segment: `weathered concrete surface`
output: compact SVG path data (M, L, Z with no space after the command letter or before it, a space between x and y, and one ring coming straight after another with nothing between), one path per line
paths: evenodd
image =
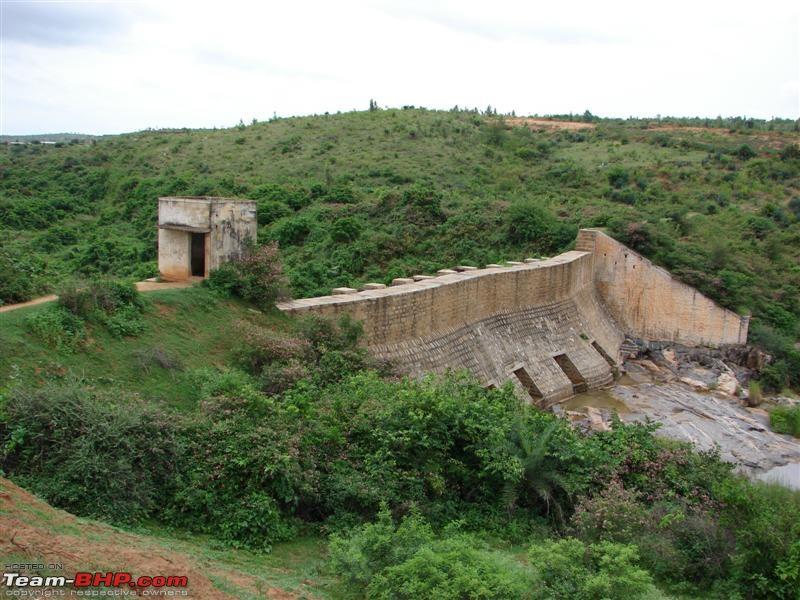
M629 335L647 340L662 340L678 342L689 345L701 345L742 344L746 342L749 319L719 306L692 287L676 280L666 271L598 230L584 229L579 232L576 248L593 254L596 286L600 296L615 319Z
M168 281L185 281L191 277L191 241L193 233L204 236L204 276L224 263L239 255L248 239L255 240L257 231L255 201L208 197L159 197L159 212L158 257L160 277Z
M334 291L332 296L296 300L279 304L278 309L293 314L348 315L364 324L366 344L375 355L393 361L400 370L413 375L466 367L487 385L498 385L510 379L542 406L584 389L597 387L610 382L626 332L645 339L682 341L685 345L738 343L746 339L747 321L720 307L604 234L593 230L581 230L577 249L549 259L506 262L506 266L490 265L483 269L440 270L435 278L413 280L405 278L400 286L357 292L348 288Z
M469 270L382 289L288 302L278 305L281 310L296 314L311 312L332 316L347 314L363 322L367 344L374 355L394 362L403 371L414 375L467 367L485 383L498 385L510 379L522 388L517 372L522 368L533 382L543 405L573 394L574 385L553 358L565 353L590 387L606 384L612 379L612 367L591 342L598 344L611 357L615 357L623 337L595 295L590 255L583 252L569 252L547 261L496 268Z

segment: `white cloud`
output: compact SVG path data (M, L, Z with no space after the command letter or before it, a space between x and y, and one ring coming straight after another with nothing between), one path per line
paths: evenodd
M768 0L756 4L739 2L578 2L542 3L501 0L431 2L422 0L267 2L19 2L0 0L3 15L0 106L3 133L70 131L109 133L156 127L197 127L230 126L240 120L365 108L370 98L391 106L411 104L437 108L492 105L518 114L580 112L587 109L604 116L653 115L697 115L800 116L799 12L795 2Z

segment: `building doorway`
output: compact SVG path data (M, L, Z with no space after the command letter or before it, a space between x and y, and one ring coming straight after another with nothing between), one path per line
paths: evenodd
M206 271L205 246L206 233L191 233L191 250L190 254L191 268L191 275L194 276L205 277Z

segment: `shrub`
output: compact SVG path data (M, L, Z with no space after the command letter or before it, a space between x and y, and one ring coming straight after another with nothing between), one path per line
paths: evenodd
M178 371L183 370L183 365L180 359L172 355L160 347L151 347L149 348L144 348L134 351L133 355L136 360L136 364L139 369L146 374L149 375L154 366L167 371Z
M311 231L311 227L306 217L302 216L280 219L272 225L271 236L283 247L295 246L301 244Z
M800 584L800 556L797 542L800 538L800 493L778 485L758 483L754 484L742 477L717 482L717 494L725 507L720 516L722 523L734 532L737 546L731 558L733 564L727 576L744 597L774 598L786 600L796 600Z
M427 183L416 183L411 186L402 192L401 199L401 204L407 207L407 218L411 221L419 224L434 223L442 222L445 218L441 203L443 197L442 193L431 184Z
M535 572L534 585L536 597L545 600L593 600L597 598L612 600L624 600L665 598L654 586L651 575L637 565L639 558L637 546L607 542L587 545L576 539L569 538L557 541L548 540L532 546L527 553Z
M13 472L16 481L56 505L79 515L106 519L114 523L133 523L156 514L168 499L173 488L175 472L180 469L182 450L174 418L132 397L120 397L119 391L107 396L87 391L73 382L60 386L50 385L34 390L20 388L10 391L5 405L3 427L6 439L15 440L2 446L2 469Z
M642 552L642 563L648 570L661 579L679 582L707 583L724 577L729 566L727 557L733 552L732 541L728 531L719 526L715 513L700 507L690 507L679 499L646 504L640 500L640 494L626 488L618 481L613 481L601 493L580 499L572 520L573 529L578 537L589 542L608 541L635 544Z
M116 281L95 281L85 288L72 288L62 291L58 301L59 305L77 317L86 321L92 321L102 324L114 337L125 337L138 335L144 331L145 325L142 316L145 304L143 299L134 284Z
M509 238L513 243L524 244L527 248L546 254L560 250L572 243L577 233L577 228L560 222L547 210L543 207L530 201L518 201L511 205L507 212Z
M273 242L260 246L249 246L241 256L224 264L219 268L211 272L205 283L210 288L230 295L234 295L253 303L263 309L268 309L273 307L276 300L285 295L285 279L282 274L282 268L277 244Z
M607 178L609 183L612 187L617 189L622 188L628 185L631 177L629 172L625 167L619 166L615 166L610 169L607 174Z
M84 321L60 305L50 305L26 317L26 325L31 332L47 343L61 351L73 352L83 345L87 336Z
M778 433L789 434L794 436L800 438L800 404L793 406L778 406L770 411L770 424L773 430Z
M258 202L257 209L257 217L259 225L268 225L282 218L290 215L292 211L289 206L281 202L273 200Z
M439 598L457 600L463 598L509 599L534 598L530 570L508 557L487 549L484 543L471 536L450 534L443 539L436 539L429 524L414 511L395 526L388 510L384 506L375 523L362 526L347 538L333 534L330 548L332 569L343 577L353 591L364 593L368 598L393 599Z
M391 514L386 505L383 505L374 523L363 525L347 538L335 533L330 537L330 567L351 586L365 588L377 574L389 566L404 562L410 558L424 545L433 541L434 537L431 526L415 511L401 521L400 526L395 526Z
M45 279L47 275L46 263L38 256L30 253L14 252L0 247L0 305L27 301L46 290Z
M389 567L377 575L367 588L367 597L383 600L429 598L448 600L460 600L466 598L479 598L489 600L532 600L540 597L530 570L509 557L488 549L473 538L465 536L441 540L423 547L405 562Z
M334 222L330 231L331 238L336 242L343 243L351 242L359 237L363 228L362 224L357 220L351 217L344 217Z
M735 150L734 154L739 158L746 161L751 159L757 156L757 153L747 144L743 144Z

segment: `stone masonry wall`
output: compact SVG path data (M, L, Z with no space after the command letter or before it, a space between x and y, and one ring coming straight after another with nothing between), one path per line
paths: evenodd
M572 395L575 385L553 358L564 353L576 367L589 388L611 382L613 368L591 342L595 343L615 359L624 337L595 295L591 257L588 253L572 251L554 258L528 264L472 270L387 288L285 302L278 306L282 311L297 314L312 312L332 316L346 313L364 323L366 343L374 354L393 361L402 370L413 375L462 368L470 369L485 385L500 385L509 379L522 390L521 368L535 386L533 400L543 405Z
M363 322L367 345L373 354L394 362L403 371L413 375L467 368L486 385L501 385L510 379L523 395L544 406L572 395L576 391L609 383L625 336L695 345L745 344L749 319L719 307L696 290L672 278L670 274L598 230L581 230L575 250L550 259L446 274L419 281L399 280L402 285L360 291L344 289L337 295L279 303L279 310L295 314L313 313L330 316L345 314Z
M673 278L671 274L600 231L586 229L579 232L577 248L592 254L594 262L593 268L597 292L610 312L627 334L650 341L669 341L689 345L716 346L726 344L746 344L749 319L717 305L695 289Z

